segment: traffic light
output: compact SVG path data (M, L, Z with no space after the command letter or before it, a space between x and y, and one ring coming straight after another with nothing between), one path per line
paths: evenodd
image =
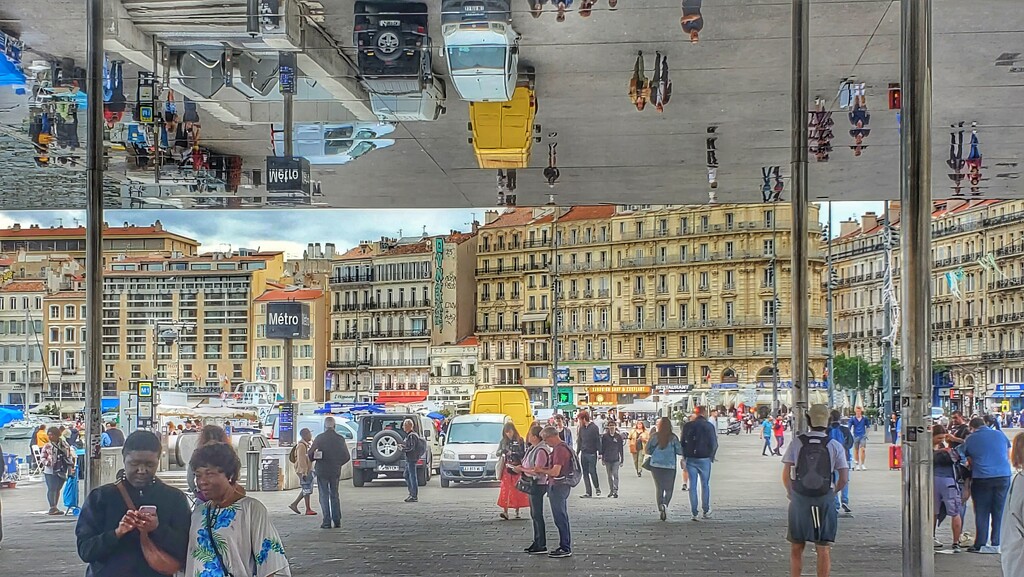
M835 289L837 288L839 283L838 272L834 267L829 270L829 284L830 288Z
M890 83L888 90L888 106L890 110L901 110L902 96L901 88L899 83Z

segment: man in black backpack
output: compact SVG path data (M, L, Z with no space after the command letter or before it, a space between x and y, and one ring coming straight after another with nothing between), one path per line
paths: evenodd
M409 495L404 502L418 502L418 485L417 464L419 460L425 454L426 444L422 437L415 430L415 426L412 419L405 419L402 426L405 434L405 438L401 447L406 459L405 479L409 493Z
M702 501L703 519L710 519L712 515L710 500L710 481L712 464L715 459L718 448L717 433L714 426L706 417L706 407L697 407L695 411L695 418L683 425L681 433L682 437L681 441L686 470L692 486L689 494L690 498L692 521L698 521L699 506L697 490L699 485Z
M790 572L792 577L800 577L806 543L815 543L819 577L826 577L830 574L831 556L830 548L836 537L838 522L838 513L834 505L835 495L847 484L849 476L849 466L844 445L830 438L827 429L829 422L829 411L824 404L811 405L807 415L811 430L794 438L783 458L784 467L783 482L790 500L787 538L791 543L791 561ZM838 479L833 486L834 475Z
M855 444L854 436L848 427L841 424L841 413L837 410L830 411L830 422L828 432L830 438L842 444L845 450L845 455L848 462L852 459L852 450ZM835 499L835 508L845 516L852 516L852 511L849 505L849 482L841 490L836 492Z

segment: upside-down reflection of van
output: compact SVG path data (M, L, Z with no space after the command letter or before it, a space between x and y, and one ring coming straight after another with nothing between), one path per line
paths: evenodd
M533 135L540 132L541 126L533 124L537 109L537 103L534 91L530 85L522 85L516 88L512 99L507 102L470 102L470 120L468 127L472 134L469 141L473 146L479 167L483 169L507 169L528 168L533 141L540 138Z

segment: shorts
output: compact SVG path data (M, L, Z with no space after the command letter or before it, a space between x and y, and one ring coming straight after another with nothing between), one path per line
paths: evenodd
M300 491L302 496L310 495L313 493L313 489L315 474L311 472L304 476L300 475L299 477L300 485Z
M935 477L933 481L934 493L934 510L936 515L954 517L961 516L963 512L963 506L961 493L959 485L955 479L947 477Z
M835 542L838 525L838 513L835 506L835 494L831 491L820 497L810 497L798 494L794 490L789 504L787 540L795 544L813 543L817 545L828 546Z
M865 434L861 436L856 436L854 439L854 450L865 448L868 440L868 436L869 435Z

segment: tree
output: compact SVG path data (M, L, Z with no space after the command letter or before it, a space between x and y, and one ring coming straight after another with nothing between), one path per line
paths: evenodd
M849 357L841 353L833 359L833 374L829 376L835 384L844 389L861 390L867 390L875 381L876 367L859 357Z

